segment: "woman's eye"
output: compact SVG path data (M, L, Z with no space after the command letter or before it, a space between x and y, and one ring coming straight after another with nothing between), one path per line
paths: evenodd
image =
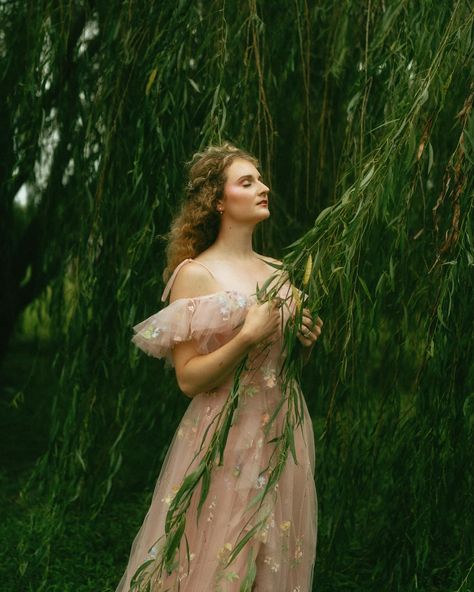
M244 183L243 186L246 187L250 186L252 184L248 183Z

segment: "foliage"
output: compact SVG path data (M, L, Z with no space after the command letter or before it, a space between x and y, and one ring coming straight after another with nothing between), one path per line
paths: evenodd
M66 5L45 1L1 4L1 85L14 91L2 94L0 114L2 160L8 183L2 183L2 268L2 287L28 285L31 299L43 293L57 350L53 366L59 385L52 389L49 445L24 490L24 500L36 511L21 543L23 577L47 580L52 542L62 535L66 510L82 511L92 505L94 517L106 512L110 498L126 491L127 457L130 441L160 452L154 460L145 455L142 485L151 486L185 400L178 398L173 375L129 346L130 326L157 309L164 263L161 240L181 196L183 162L207 143L228 139L256 153L271 187L271 221L257 229L256 249L280 257L296 287L308 279L309 306L325 320L324 332L304 373L303 388L315 421L318 448L316 474L321 510L315 583L319 590L466 590L473 556L472 490L473 422L473 268L474 264L472 166L474 158L471 11L468 3L345 0L341 3L273 2L78 2ZM14 214L13 197L25 182L31 191L26 220ZM149 434L160 425L160 444ZM40 166L50 145L49 163ZM310 254L312 272L304 278Z

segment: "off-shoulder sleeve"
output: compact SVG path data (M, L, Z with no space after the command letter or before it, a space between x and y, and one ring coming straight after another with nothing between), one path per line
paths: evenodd
M230 298L223 293L211 297L185 298L177 299L161 310L133 327L134 334L132 342L150 356L161 358L165 358L170 365L174 366L171 353L172 348L178 343L194 339L197 350L201 353L208 353L221 345L223 335L236 329L243 321L242 313L245 309L245 302Z

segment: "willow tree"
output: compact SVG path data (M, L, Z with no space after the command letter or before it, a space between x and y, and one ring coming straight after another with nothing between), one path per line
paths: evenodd
M471 13L467 3L386 1L296 2L77 2L67 5L46 0L35 3L3 3L1 36L2 270L3 301L9 305L8 328L30 300L48 302L57 352L54 366L58 384L51 396L50 444L23 493L31 509L33 530L24 530L24 576L38 588L46 582L51 540L60 534L65 508L92 504L96 514L132 482L132 450L138 448L144 454L138 485L151 487L185 399L178 394L170 370L141 356L130 344L131 325L157 310L162 289L163 238L182 195L184 161L204 145L229 139L257 154L273 195L271 220L257 229L256 249L282 259L295 284L299 286L310 254L312 263L308 291L311 305L325 321L323 336L304 374L304 390L316 424L317 478L321 515L315 583L318 589L465 590L472 560L472 514L466 513L473 485L469 462L473 453L473 307L472 164L474 157ZM20 225L13 200L20 186L28 187L29 203ZM18 306L19 292L29 285L23 306Z

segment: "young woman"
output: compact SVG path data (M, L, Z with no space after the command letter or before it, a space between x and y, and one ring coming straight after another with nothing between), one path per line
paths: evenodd
M166 285L161 300L171 299L166 307L135 326L134 343L150 355L166 359L175 369L178 386L191 400L170 445L157 482L149 510L132 546L128 566L115 592L134 590L197 592L311 592L317 535L317 499L314 478L315 450L311 418L302 397L304 420L295 430L294 441L298 464L289 453L279 478L269 489L257 513L251 500L265 489L275 459L276 440L283 430L287 405L279 405L283 396L279 371L285 356L282 339L284 325L295 311L290 284L269 263L280 263L253 251L252 238L256 225L270 217L269 187L262 182L256 158L227 142L194 155L189 172L186 200L170 231L167 249L168 264L163 275ZM238 399L221 462L213 463L208 492L197 519L202 482L196 490L186 511L185 527L171 570L157 569L162 561L166 514L185 477L198 467L217 428L219 415L229 398L237 367L247 355L247 361L240 377ZM313 320L306 308L298 337L305 360L321 331L322 319ZM271 277L269 286L278 285L278 297L264 302L257 300L257 290Z

